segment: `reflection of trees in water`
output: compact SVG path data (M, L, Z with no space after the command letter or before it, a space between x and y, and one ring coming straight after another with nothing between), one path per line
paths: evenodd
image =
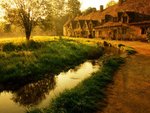
M35 83L31 83L27 85L26 85L23 87L12 93L14 93L12 100L15 102L20 104L21 105L26 106L30 106L39 104L44 98L45 100L46 95L48 94L50 90L54 89L56 84L55 77L48 77Z

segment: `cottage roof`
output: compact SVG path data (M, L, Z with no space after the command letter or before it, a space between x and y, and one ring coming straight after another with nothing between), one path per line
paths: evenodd
M74 19L77 20L99 20L104 19L106 14L114 16L117 16L117 12L133 11L128 13L130 14L129 15L131 14L132 15L132 12L142 13L149 15L150 15L150 4L149 0L125 0L127 1L121 4L117 4L109 7L105 9L102 12L100 11L91 12L90 14L78 16Z
M112 27L120 27L118 26L122 27L125 26L123 27L127 27L127 24L116 22L108 22L104 24L99 26L95 27L95 29L105 28Z
M68 26L70 23L70 22L74 21L72 19L68 19L64 25L64 26Z
M146 21L138 22L130 23L130 25L141 25L145 24L146 25L150 25L150 20Z
M86 15L82 15L78 16L73 19L71 19L75 21L84 20L90 20L97 21L101 22L104 18L105 20L105 15L110 15L114 17L117 17L118 15L118 13L119 11L121 15L122 13L120 12L127 12L129 16L133 16L133 14L137 16L138 17L143 17L144 19L140 18L140 19L144 20L142 21L149 20L150 18L150 17L145 17L147 16L145 15L150 15L150 4L149 0L126 0L126 2L124 2L121 4L117 4L109 7L105 9L103 10L105 11L95 11L90 13ZM64 27L65 26L71 22L71 20L69 22L69 20L65 23ZM137 20L137 22L141 21L142 20ZM139 14L141 13L142 15ZM146 19L144 18L148 18ZM82 25L82 22L81 23Z

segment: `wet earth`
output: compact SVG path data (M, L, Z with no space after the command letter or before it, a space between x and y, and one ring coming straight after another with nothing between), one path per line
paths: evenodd
M133 47L138 52L136 55L130 56L127 57L126 62L120 69L116 74L114 78L114 83L109 86L106 92L107 94L107 106L102 110L104 111L99 111L96 113L150 113L150 43L135 42L113 41L110 42L119 44L120 43Z

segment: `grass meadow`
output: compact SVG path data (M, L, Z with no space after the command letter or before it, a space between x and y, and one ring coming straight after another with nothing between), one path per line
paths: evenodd
M38 37L34 37L28 42L26 42L25 38L17 37L19 38L1 38L0 41L0 83L15 83L19 82L23 83L23 81L28 81L42 78L45 74L51 75L58 74L59 72L68 70L68 69L78 65L84 61L88 59L93 59L97 58L101 56L103 52L102 48L96 45L92 45L80 43L75 41L62 39L61 37L40 37L36 36Z

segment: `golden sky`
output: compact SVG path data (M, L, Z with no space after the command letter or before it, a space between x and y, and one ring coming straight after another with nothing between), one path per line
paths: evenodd
M81 9L82 11L88 8L89 7L94 7L98 9L99 9L100 5L102 5L106 6L106 4L110 1L112 0L79 0L81 3ZM1 18L4 14L4 12L0 7L0 20ZM116 2L119 0L115 0ZM1 3L1 0L0 1Z
M112 0L79 0L81 3L81 9L82 11L88 8L89 7L94 7L98 9L99 9L100 4L101 5L105 5L104 6L110 1ZM116 2L119 0L115 0Z

